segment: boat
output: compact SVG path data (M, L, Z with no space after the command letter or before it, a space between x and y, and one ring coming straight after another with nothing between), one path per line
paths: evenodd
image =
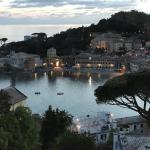
M65 93L61 92L58 92L57 95L63 95Z
M35 94L40 94L40 92L35 92Z

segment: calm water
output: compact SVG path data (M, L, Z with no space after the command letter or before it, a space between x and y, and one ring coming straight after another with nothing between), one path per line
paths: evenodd
M18 75L17 74L15 78L11 78L10 76L6 75L0 75L0 88L2 88L6 87L10 85L12 81L16 81L16 87L26 95L28 96L27 103L27 104L31 109L34 113L38 113L42 114L48 107L50 105L51 105L55 108L57 107L61 109L64 109L70 113L75 116L84 116L88 114L96 114L97 112L104 111L108 111L114 113L115 116L118 117L134 115L136 114L132 111L127 110L116 106L102 105L97 105L95 100L94 91L98 86L103 84L104 82L110 78L111 78L116 75L114 74L87 73L75 72L49 72L47 75L46 73L42 74ZM57 92L64 92L64 95L60 96L57 95ZM41 93L40 95L35 95L34 93L38 91L42 92Z
M36 32L43 32L47 34L48 36L52 36L54 34L58 33L62 31L64 31L70 28L76 28L81 26L83 26L79 24L73 25L69 24L71 25L0 25L0 38L4 37L8 38L8 41L7 42L15 41L19 41L23 40L25 35L29 35Z
M51 72L48 74L43 74L39 75L35 74L27 75L16 75L16 79L15 79L8 75L4 75L0 74L0 89L6 87L10 85L12 81L16 83L16 87L26 95L28 95L27 104L31 109L34 113L38 113L42 114L51 104L54 108L59 107L60 109L64 109L70 113L75 116L83 116L89 114L94 114L100 111L108 111L113 113L117 117L135 115L135 113L129 110L120 108L116 106L102 105L97 105L95 99L94 94L94 90L100 85L104 84L105 81L114 76L113 74L100 74L82 73L78 72L74 73L62 72ZM58 33L72 27L73 28L78 27L83 25L0 25L0 38L7 37L11 41L18 41L23 40L24 35L29 35L35 32L45 32L49 36L54 35L52 34ZM64 92L64 95L60 96L57 95L57 92ZM38 91L42 93L39 95L33 94Z

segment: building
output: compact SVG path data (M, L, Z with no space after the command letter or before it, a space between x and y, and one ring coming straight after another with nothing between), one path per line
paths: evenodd
M26 41L30 40L35 37L37 37L37 35L25 35L24 37L24 41Z
M47 52L47 58L50 59L56 57L57 57L56 50L56 49L52 47L53 48L48 49Z
M117 60L116 62L117 58L116 57L112 57L103 55L96 55L88 53L80 53L82 54L77 55L75 59L75 66L73 66L77 69L84 68L89 68L102 69L106 68L104 69L109 69L111 70L115 69L116 64Z
M92 116L88 115L85 117L75 118L73 122L74 122L74 126L76 127L75 130L76 131L80 133L85 133L89 135L95 140L96 144L104 143L108 143L107 142L109 138L109 134L111 130L111 129L116 127L114 122L113 121L112 114L107 112L101 112L96 114L98 115L96 116Z
M55 48L51 48L47 50L47 62L48 66L53 67L59 67L64 66L64 65L61 58L58 56L57 57L56 50Z
M113 140L113 150L146 150L147 146L150 145L150 129L147 124L146 120L140 116L133 116L129 117L119 118L115 119L116 121L117 129L114 133Z
M17 89L14 87L11 86L3 89L2 90L4 91L8 94L9 98L8 100L10 104L10 111L12 111L16 109L17 107L21 106L25 106L25 102L27 98L27 96L25 95Z
M0 70L5 68L5 67L8 63L9 62L8 58L0 58Z
M129 117L121 118L116 119L117 125L118 130L122 133L127 134L125 133L135 134L133 133L138 134L147 134L149 133L150 135L150 130L146 122L146 120L139 116L133 116Z
M37 67L39 67L43 65L43 61L41 59L39 55L33 54L29 54L22 52L15 53L13 50L10 54L11 55L8 55L10 67L11 66L15 68L27 70L33 70Z
M113 150L150 150L150 134L124 134L114 133L113 142Z

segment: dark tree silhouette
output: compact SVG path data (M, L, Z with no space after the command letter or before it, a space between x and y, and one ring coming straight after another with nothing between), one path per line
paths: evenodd
M139 113L142 117L146 119L149 126L150 128L150 79L149 81L150 75L150 71L142 71L144 72L139 72L135 73L125 74L121 76L116 77L107 81L103 86L99 86L95 91L95 95L97 98L97 103L102 104L100 103L104 103L112 105L117 105L124 108L128 108Z
M41 138L42 150L46 150L52 148L53 145L55 140L59 135L63 133L66 128L72 123L72 116L71 116L67 113L64 111L60 111L59 109L53 110L51 106L49 106L49 109L45 112L42 124L41 133Z
M10 107L9 100L9 96L4 90L0 90L0 113L5 113L9 111Z

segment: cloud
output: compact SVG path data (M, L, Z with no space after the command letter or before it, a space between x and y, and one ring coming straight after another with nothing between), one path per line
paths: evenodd
M22 20L27 19L29 23L33 22L37 23L41 22L42 23L60 23L58 24L65 23L89 23L97 22L102 18L107 18L111 16L111 14L113 14L119 11L126 11L134 9L141 10L142 12L142 8L146 13L150 11L148 7L150 3L149 4L149 0L117 0L6 0L0 0L0 17L2 17L2 21L5 22L12 20L11 22L19 22L23 23Z

